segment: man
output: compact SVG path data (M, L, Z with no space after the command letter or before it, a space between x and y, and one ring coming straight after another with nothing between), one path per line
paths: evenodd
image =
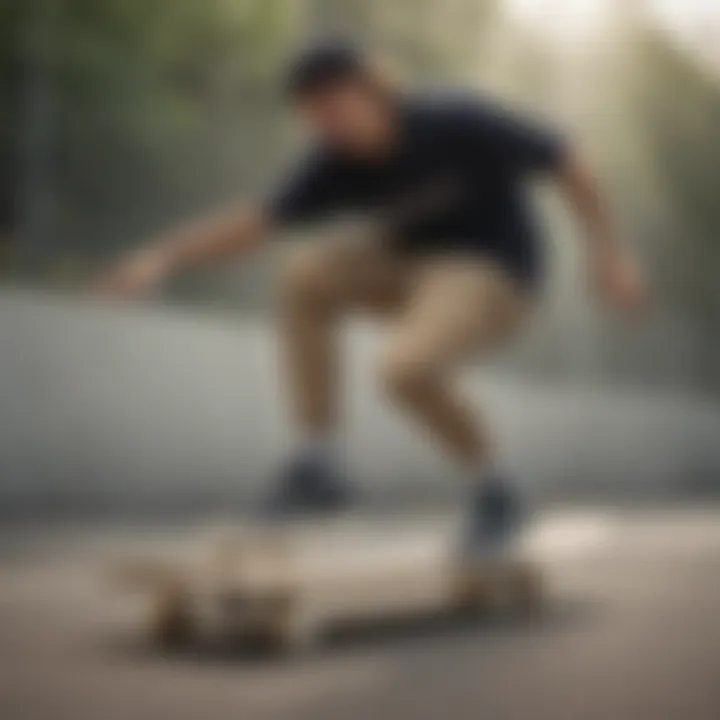
M407 97L383 80L363 54L345 44L331 43L309 48L296 59L288 74L288 95L297 114L316 138L305 160L264 206L228 212L138 251L106 275L101 286L107 294L122 296L144 292L175 272L226 259L257 247L277 229L351 209L374 219L374 237L303 245L293 257L282 277L282 330L294 416L302 441L271 501L272 508L283 512L335 510L349 502L349 490L339 466L335 446L338 421L336 323L346 314L360 308L392 319L392 332L378 363L379 378L388 395L433 436L465 470L472 488L467 539L470 551L509 537L519 522L518 502L510 485L495 466L490 438L451 384L458 366L479 352L486 352L516 332L530 311L541 284L543 256L525 185L533 175L552 177L584 225L588 242L591 279L603 300L618 309L631 310L643 303L644 287L634 262L616 240L595 182L571 148L560 138L487 102L472 98L428 99Z

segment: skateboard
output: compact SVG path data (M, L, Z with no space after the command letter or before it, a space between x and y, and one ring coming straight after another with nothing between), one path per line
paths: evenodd
M521 545L495 556L469 562L460 560L446 534L422 523L413 527L309 523L270 528L234 528L212 533L204 542L204 549L194 559L144 558L125 560L113 572L123 587L142 591L149 605L144 628L151 640L163 646L188 646L200 642L232 639L279 654L297 654L318 646L327 631L335 627L432 613L440 616L498 614L531 615L541 606L543 591L540 569Z

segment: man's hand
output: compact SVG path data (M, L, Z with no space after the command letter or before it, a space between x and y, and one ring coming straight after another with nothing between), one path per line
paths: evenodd
M147 249L133 254L101 275L95 284L94 288L97 294L103 297L122 299L146 295L162 283L170 273L170 263L163 252L153 249Z
M630 253L615 247L611 248L605 247L595 251L592 255L590 261L590 280L595 290L603 301L612 309L625 312L634 313L644 310L648 303L648 292L645 279Z
M101 275L95 286L98 294L110 298L127 298L147 294L174 273L202 266L219 263L259 247L272 229L270 220L261 212L241 208L231 210L202 221L198 224L179 231L132 254L125 260Z
M569 152L559 170L558 177L561 189L583 224L588 243L590 262L589 274L592 285L603 301L612 309L628 312L636 312L644 309L648 301L648 294L645 280L631 253L616 240L609 212L602 198L598 183L593 174L578 155Z

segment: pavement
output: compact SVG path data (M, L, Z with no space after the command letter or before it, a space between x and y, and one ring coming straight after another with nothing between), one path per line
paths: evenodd
M421 623L388 630L360 632L330 644L311 657L293 661L254 660L235 653L168 656L152 650L137 636L123 598L111 593L102 578L103 559L121 549L177 546L189 535L186 527L101 525L16 525L0 534L0 717L4 720L195 720L310 718L314 720L477 718L505 720L717 720L720 706L720 508L605 508L589 506L548 509L538 520L533 540L546 572L550 593L546 606L535 621L452 625Z

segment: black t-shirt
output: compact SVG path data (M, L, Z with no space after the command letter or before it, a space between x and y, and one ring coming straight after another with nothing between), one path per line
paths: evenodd
M560 138L534 123L481 100L466 97L449 99L405 99L400 108L401 135L395 149L381 160L353 157L326 147L315 148L269 202L269 213L280 225L304 222L345 211L368 212L376 215L387 232L388 241L401 252L458 252L491 256L521 280L533 284L540 271L540 254L534 220L526 194L526 180L533 175L554 170L562 160L564 145Z

